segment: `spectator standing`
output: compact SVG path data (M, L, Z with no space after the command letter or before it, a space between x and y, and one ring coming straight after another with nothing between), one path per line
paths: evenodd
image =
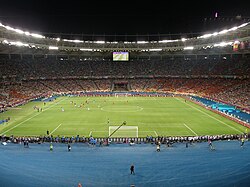
M133 163L130 167L131 174L135 174L134 169L134 167Z

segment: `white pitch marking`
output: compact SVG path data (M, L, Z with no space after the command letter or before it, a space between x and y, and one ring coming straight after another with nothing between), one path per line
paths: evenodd
M157 136L159 135L155 132L157 131L154 131L155 135Z
M92 131L90 131L89 136L89 138L92 134Z
M242 133L242 132L235 128L226 124L226 123L214 117L207 113L206 113L203 111L189 104L182 101L177 98L174 99L178 99L177 100L184 103L189 106L202 113L210 117L211 118L212 118L221 123L229 127L230 128L235 130L241 133Z
M191 132L197 136L199 135L196 133L194 133L196 132L192 130L189 126L184 123L184 126L188 128Z
M53 134L62 124L60 124L49 134Z
M39 113L21 122L9 129L2 133L0 134L3 135L13 129L19 126L27 121L28 121L33 118L41 114L42 113L44 112L39 112ZM61 102L67 99L68 98L66 98L62 100L57 103L56 103L53 105L43 110L44 111L45 111L57 105Z

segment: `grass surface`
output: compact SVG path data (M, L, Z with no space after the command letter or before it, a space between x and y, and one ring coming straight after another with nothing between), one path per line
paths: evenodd
M70 136L77 135L89 137L91 134L95 137L107 137L109 133L109 126L120 126L125 120L128 126L138 126L139 132L139 137L144 137L148 135L157 136L186 136L207 135L230 134L239 134L244 132L245 127L221 116L205 109L189 101L185 102L184 98L170 97L110 97L60 97L54 101L45 103L41 102L31 102L27 104L10 110L4 113L0 114L0 120L9 117L12 119L7 123L0 125L0 134L19 136L32 136L45 135L47 130L55 136L60 135ZM44 111L40 112L33 109L34 106L42 107ZM83 107L78 107L83 103Z

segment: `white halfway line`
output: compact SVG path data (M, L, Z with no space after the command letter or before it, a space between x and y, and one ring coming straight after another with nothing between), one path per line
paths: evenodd
M221 123L229 127L230 128L235 130L241 133L242 133L242 132L235 128L231 126L230 126L224 122L218 119L203 111L189 104L184 102L179 99L175 98L176 99L181 102L189 106L202 113L210 117L211 118L212 118Z
M53 134L62 124L60 124L49 134Z
M154 131L155 135L157 136L159 135L155 132L157 131Z
M3 135L13 129L19 126L27 121L28 121L33 118L43 113L44 112L39 112L39 113L29 118L28 118L25 120L21 122L9 129L2 133L1 135ZM45 111L55 106L66 99L68 98L66 98L62 100L57 103L56 103L53 105L43 110L44 111Z
M191 132L197 136L199 135L196 133L194 133L196 132L192 130L189 126L184 123L184 126L188 128Z

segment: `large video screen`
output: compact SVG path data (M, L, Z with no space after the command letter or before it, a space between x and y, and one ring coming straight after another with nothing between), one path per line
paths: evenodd
M127 52L113 52L113 61L128 61L129 59L129 53Z

